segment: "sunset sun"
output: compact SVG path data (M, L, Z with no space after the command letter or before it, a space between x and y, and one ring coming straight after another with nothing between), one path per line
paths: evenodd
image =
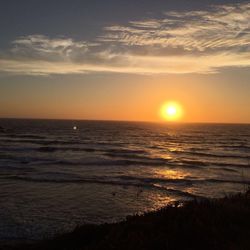
M164 120L171 121L177 121L181 119L183 113L182 108L180 104L176 102L168 102L164 104L161 109L161 116Z

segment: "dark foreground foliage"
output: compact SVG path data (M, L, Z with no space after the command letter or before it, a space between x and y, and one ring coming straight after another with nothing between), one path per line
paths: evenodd
M221 250L225 249L230 250L250 249L250 191L245 193L221 199L207 200L196 200L185 203L182 207L175 206L168 206L158 211L145 214L146 215L128 217L126 221L114 224L92 225L84 225L75 229L72 233L65 234L53 239L32 244L21 245L7 249L24 250L44 250L48 249L75 250L81 249L96 250L105 249L110 250L114 249L121 250L145 250L149 249L156 250L167 249L196 250L207 250L205 249Z

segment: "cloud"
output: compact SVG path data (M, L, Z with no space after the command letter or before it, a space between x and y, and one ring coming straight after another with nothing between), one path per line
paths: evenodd
M79 54L84 55L88 50L90 46L95 46L95 44L82 41L77 42L70 38L54 38L52 39L43 35L29 35L31 36L21 37L16 40L12 41L13 47L10 52L17 57L24 58L35 58L41 60L41 59L48 60L64 60L68 58L74 57L74 54Z
M96 72L109 72L143 74L161 74L172 73L176 74L189 73L214 73L225 67L250 67L250 3L241 4L213 6L208 10L183 12L165 12L163 18L157 18L149 20L134 20L125 25L116 25L105 27L103 33L93 41L76 41L70 38L61 37L52 38L42 35L32 35L18 38L12 42L12 47L8 52L4 51L0 57L0 71L18 74L44 75L57 74L78 74Z
M249 23L250 15L250 4L235 4L237 5L215 7L209 11L170 12L165 12L165 18L157 20L148 20L137 22L130 22L128 26L112 26L106 28L107 33L100 37L100 41L117 43L130 46L158 46L162 48L176 48L180 47L187 51L198 52L202 52L209 49L227 51L233 48L238 49L244 47L246 50L250 43L250 27Z

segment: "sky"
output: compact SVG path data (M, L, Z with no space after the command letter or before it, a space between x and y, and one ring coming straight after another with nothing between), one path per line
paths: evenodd
M173 1L161 0L102 0L56 0L52 1L42 0L1 0L0 13L0 117L19 118L78 119L148 121L163 121L159 110L167 101L174 101L180 104L183 110L182 122L250 123L250 1L208 0L177 0Z

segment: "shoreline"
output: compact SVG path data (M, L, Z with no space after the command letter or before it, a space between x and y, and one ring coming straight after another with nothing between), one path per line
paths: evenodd
M27 242L20 244L16 242L11 244L0 247L1 250L32 250L61 249L69 250L78 249L86 249L90 250L103 249L131 249L129 250L138 249L201 249L236 249L250 249L250 189L246 192L217 199L196 199L182 203L176 202L159 210L139 215L128 216L124 221L115 223L98 225L90 224L83 225L76 228L71 232L60 235L51 239L43 240L32 243Z

